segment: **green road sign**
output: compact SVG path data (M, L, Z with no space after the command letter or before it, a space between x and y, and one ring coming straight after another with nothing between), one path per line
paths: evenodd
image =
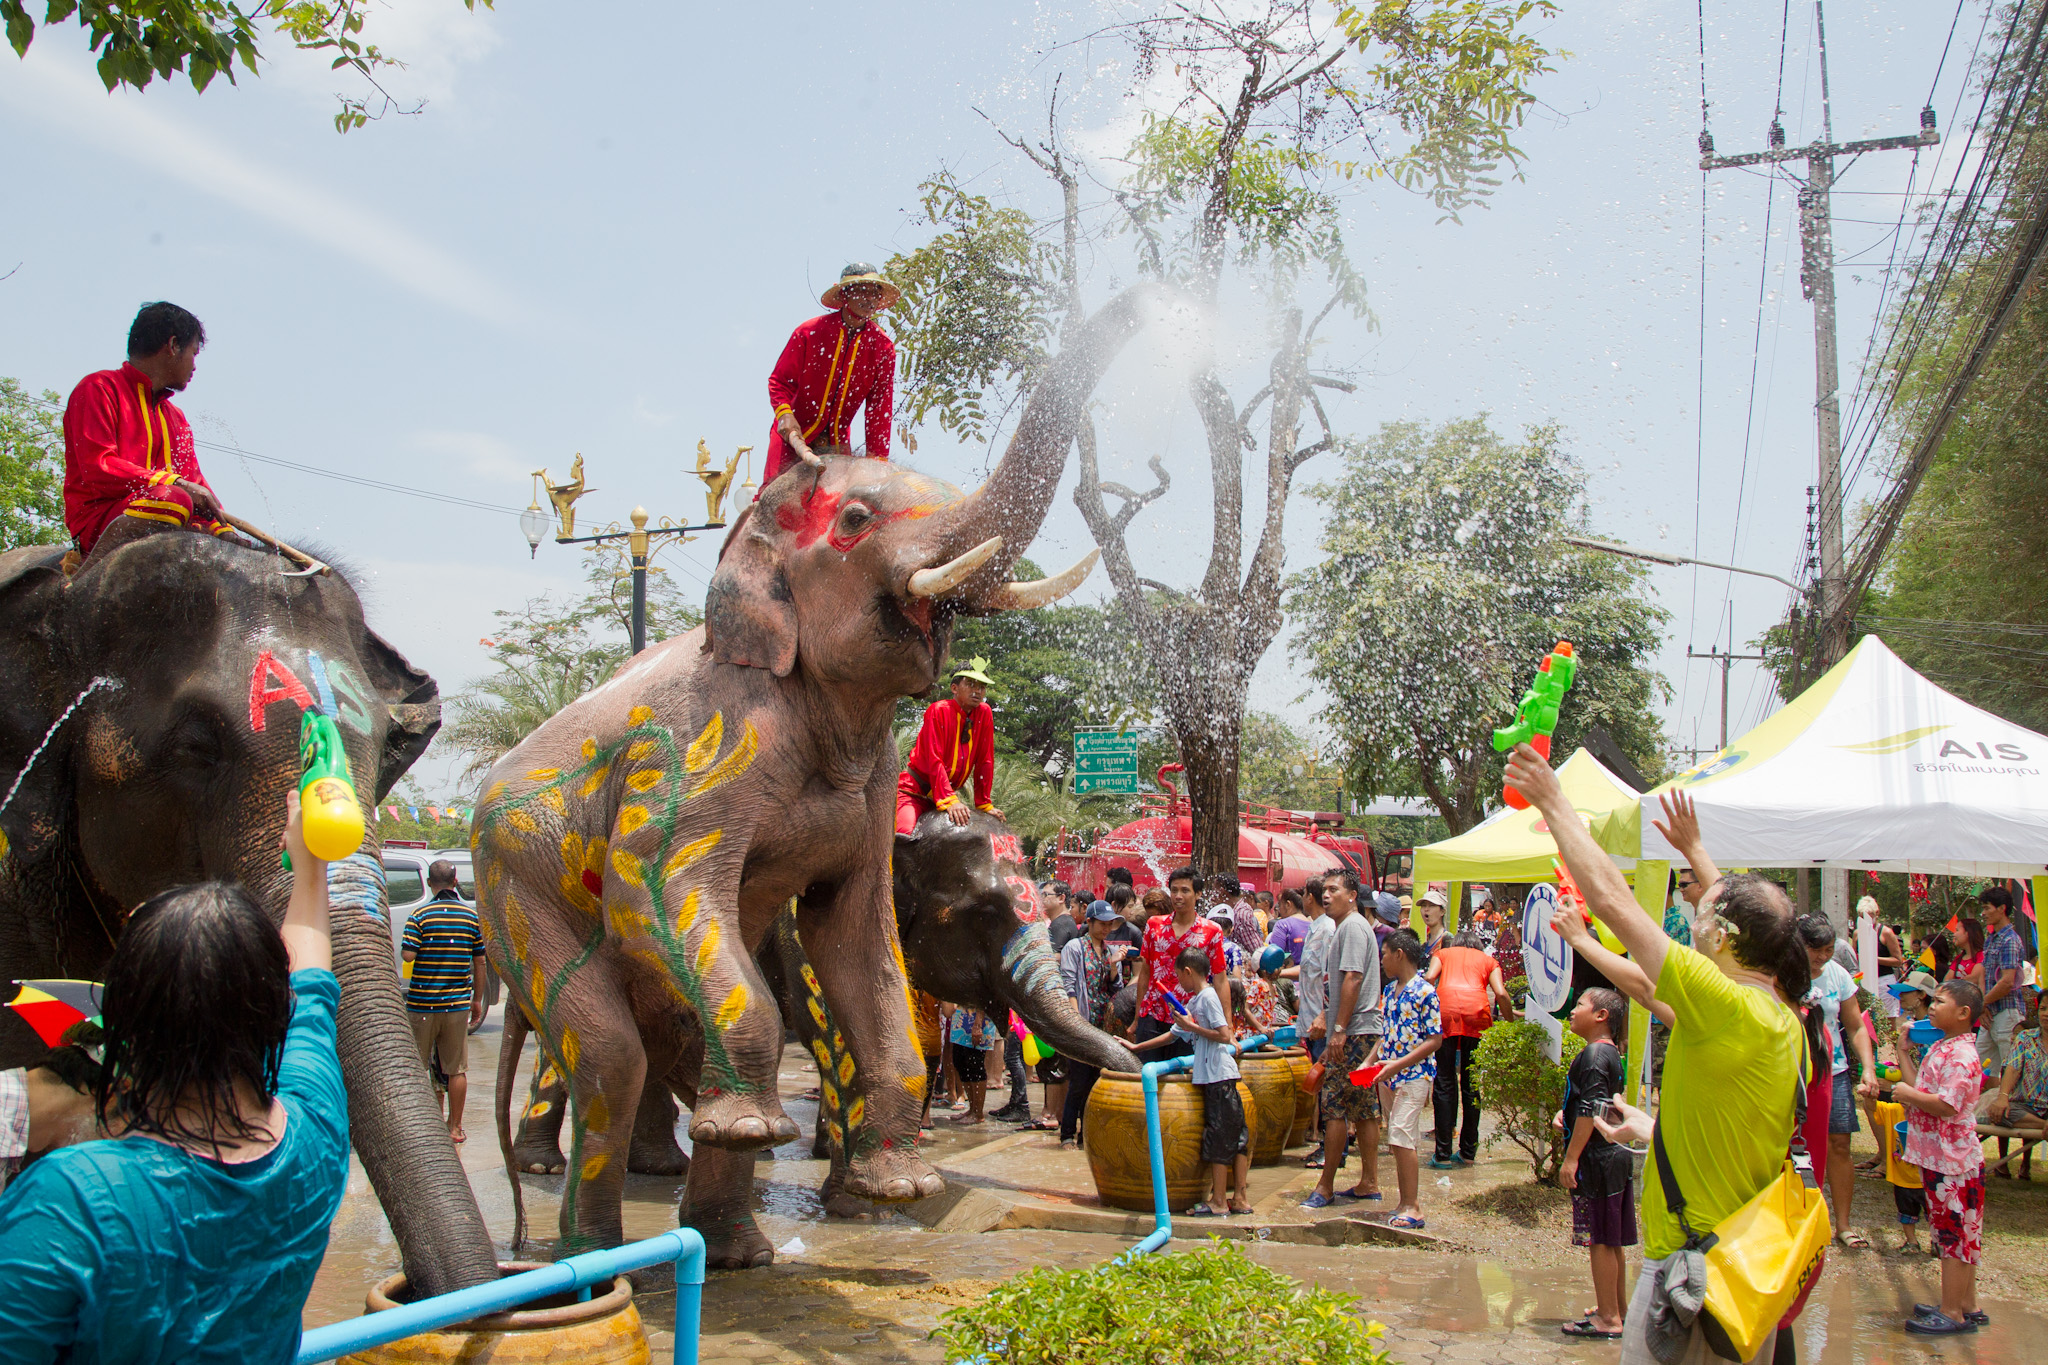
M1076 795L1097 792L1132 794L1137 793L1137 735L1128 732L1104 731L1082 731L1075 734L1075 776L1073 789Z

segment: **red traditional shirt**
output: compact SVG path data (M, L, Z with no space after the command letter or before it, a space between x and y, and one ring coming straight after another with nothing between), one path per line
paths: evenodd
M927 707L919 734L898 782L899 793L931 802L938 809L950 809L972 780L978 797L975 808L992 812L994 753L992 709L984 702L969 710L950 697Z
M83 553L89 551L108 522L137 494L182 479L210 489L197 462L191 430L185 415L133 365L125 363L118 369L93 373L82 379L69 396L63 421L66 463L64 489L66 525Z
M1217 922L1199 916L1186 931L1176 931L1171 914L1150 917L1143 935L1142 959L1150 968L1150 983L1139 1008L1140 1016L1170 1023L1175 1018L1166 996L1177 980L1175 962L1180 952L1189 947L1203 948L1209 953L1212 978L1226 975L1225 934Z
M802 323L793 331L768 380L768 391L775 415L791 411L807 444L850 446L849 433L856 412L865 406L865 448L869 458L889 458L895 372L895 349L892 341L872 319L851 333L843 324L843 311L835 311ZM795 459L772 421L763 487Z

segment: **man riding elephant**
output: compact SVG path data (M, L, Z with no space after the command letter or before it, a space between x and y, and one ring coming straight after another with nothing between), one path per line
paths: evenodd
M623 1179L643 1090L664 1085L691 1107L692 1162L683 1217L705 1236L713 1264L766 1264L773 1252L751 1223L751 1151L797 1135L776 1094L783 1022L751 956L791 898L809 957L869 1090L861 1121L874 1140L851 1144L848 1193L889 1202L928 1196L944 1183L914 1151L924 1083L890 901L889 853L899 764L890 725L896 699L929 689L946 654L956 615L1037 607L1073 589L1095 556L1052 580L1012 585L1007 571L1040 526L1096 380L1141 322L1139 292L1110 303L1047 368L996 471L972 496L887 461L845 458L795 466L774 480L734 525L707 594L704 627L650 648L506 753L489 775L472 834L494 965L568 1081L574 1114L561 1226L566 1248L618 1243Z
M969 787L973 789L972 809L1001 818L993 803L994 757L993 714L985 699L992 680L986 673L988 660L977 657L953 670L952 695L928 706L897 786L896 832L901 835L913 834L922 816L938 809L956 826L969 822Z
M902 292L869 263L848 264L819 300L833 311L800 324L790 336L769 377L768 390L774 413L762 482L762 490L786 469L825 455L851 453L851 427L856 414L865 409L865 456L876 459L889 459L895 376L895 345L873 318L898 300Z
M124 538L167 525L218 535L232 534L227 524L217 519L220 504L199 466L188 420L169 396L188 387L207 336L196 316L170 302L145 304L134 319L128 336L126 364L86 376L71 392L63 418L65 453L65 521L81 556L90 555L105 532L118 521Z

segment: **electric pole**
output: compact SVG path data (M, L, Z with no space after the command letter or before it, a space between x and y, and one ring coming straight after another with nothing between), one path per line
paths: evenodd
M1721 677L1720 738L1718 751L1726 751L1729 741L1729 686L1730 666L1733 661L1763 661L1766 656L1762 654L1737 654L1717 649L1701 652L1688 646L1688 658L1712 659L1719 662ZM1730 645L1732 651L1732 628Z
M1834 143L1821 0L1815 2L1823 104L1823 138L1803 148L1786 148L1782 122L1774 116L1769 133L1769 151L1722 157L1715 154L1711 133L1703 127L1699 141L1703 171L1805 160L1808 173L1798 195L1802 252L1802 293L1814 304L1819 505L1820 582L1817 609L1824 624L1816 675L1846 654L1849 617L1842 609L1846 581L1843 561L1839 386L1831 222L1831 192L1835 179L1835 158L1882 150L1916 149L1940 143L1933 107L1922 107L1918 134Z

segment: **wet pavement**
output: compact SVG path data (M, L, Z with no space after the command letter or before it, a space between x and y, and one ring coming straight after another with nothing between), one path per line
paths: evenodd
M781 1252L771 1268L714 1274L705 1290L701 1358L705 1363L943 1361L944 1350L926 1337L946 1309L978 1300L991 1286L1035 1265L1077 1267L1100 1263L1128 1245L1121 1237L1037 1228L981 1232L936 1230L895 1209L853 1219L825 1218L816 1193L826 1165L809 1157L808 1139L782 1147L756 1164L761 1227ZM1356 1296L1360 1314L1383 1323L1392 1356L1411 1365L1567 1365L1618 1360L1618 1343L1577 1343L1558 1333L1591 1302L1583 1266L1554 1252L1531 1258L1512 1242L1461 1251L1427 1246L1286 1244L1253 1236L1245 1248L1256 1261L1302 1280ZM1907 1337L1896 1326L1913 1302L1939 1297L1934 1264L1919 1258L1836 1253L1799 1324L1799 1359L1823 1365L1948 1361L2018 1365L2022 1342L2048 1342L2048 1312L1986 1297L1993 1325L1974 1336L1932 1341ZM352 1162L349 1187L304 1317L310 1327L358 1314L369 1286L397 1270L397 1247L361 1168ZM1029 1187L1074 1205L1074 1159L1035 1136L1015 1142L1007 1124L963 1129L941 1122L927 1145L934 1159L987 1184ZM487 1224L506 1252L513 1212L490 1111L499 1029L496 1014L472 1040L465 1163ZM632 1239L673 1227L680 1181L634 1176L627 1181L624 1226ZM524 1177L530 1231L541 1235L523 1254L541 1260L555 1231L561 1177ZM652 1291L639 1299L658 1361L672 1350L673 1294ZM807 1130L815 1106L800 1098L816 1078L794 1050L786 1058L782 1089L789 1112ZM1280 1219L1302 1174L1292 1154L1288 1166L1265 1171L1253 1194ZM1198 1235L1208 1229L1181 1219L1176 1232ZM1382 1160L1382 1177L1392 1186L1392 1163Z

